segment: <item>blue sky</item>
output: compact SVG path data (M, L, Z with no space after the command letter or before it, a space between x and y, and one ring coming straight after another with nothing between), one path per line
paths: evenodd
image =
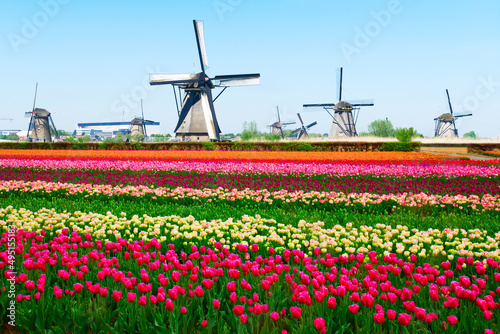
M273 122L277 104L287 120L296 120L296 113L300 111L305 122L319 121L314 132L327 133L332 122L327 113L302 113L302 104L336 102L336 69L344 66L344 95L346 99L374 98L376 106L362 109L358 121L358 131L365 131L372 120L389 118L396 127L413 126L426 136L432 136L434 127L433 118L448 110L444 90L448 88L456 111L471 110L475 116L461 119L457 124L460 134L473 130L482 137L500 137L500 1L489 0L479 2L412 0L367 1L278 0L274 1L246 0L137 1L51 0L29 1L0 0L0 118L15 118L12 122L0 119L0 129L26 129L29 121L22 116L31 109L35 83L39 83L37 106L52 111L57 128L73 131L77 122L119 121L131 119L140 113L140 97L144 99L146 118L161 122L161 132L172 134L177 118L171 86L150 87L147 83L148 73L192 73L194 63L199 67L192 20L204 20L210 75L261 72L261 85L229 88L216 103L217 116L223 133L240 132L244 121L255 120L261 129Z

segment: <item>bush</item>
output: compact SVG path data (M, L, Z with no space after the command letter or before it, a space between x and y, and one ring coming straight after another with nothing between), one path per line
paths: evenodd
M409 152L414 150L414 144L411 142L386 142L385 144L384 142L380 148L380 151L394 151Z
M215 150L216 146L215 147L215 143L211 142L203 142L202 145L202 149L205 150Z
M396 131L396 137L400 142L404 143L408 143L412 141L412 139L419 136L417 132L411 127L409 128L397 128Z

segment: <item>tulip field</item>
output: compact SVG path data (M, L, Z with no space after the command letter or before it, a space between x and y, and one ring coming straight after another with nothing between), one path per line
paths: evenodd
M0 326L7 333L492 333L500 333L500 159L474 161L416 152L271 152L167 151L88 151L0 150Z

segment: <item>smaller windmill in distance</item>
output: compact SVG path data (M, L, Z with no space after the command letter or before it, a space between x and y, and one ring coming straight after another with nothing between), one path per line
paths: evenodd
M306 126L305 126L300 114L301 113L297 113L301 126L293 131L291 134L293 136L297 135L296 139L300 139L305 136L305 137L309 138L308 132L307 132L309 129L317 124L317 122L315 121Z
M360 107L367 106L373 106L375 102L371 99L363 100L352 100L346 101L342 100L343 82L343 68L341 67L338 71L337 77L338 99L338 103L314 104L303 104L304 111L326 111L332 118L332 124L329 136L331 138L342 137L340 136L352 137L357 136L356 124L359 113Z
M445 113L434 119L435 123L435 137L458 137L458 131L455 124L455 120L458 118L472 116L472 113L455 115L453 112L452 106L449 94L448 89L446 89L446 93L449 107L450 111L449 113Z
M128 133L132 136L139 134L143 135L144 137L143 141L147 136L146 125L154 125L154 122L150 120L145 120L144 116L143 105L143 101L141 98L141 111L142 117L135 117L131 122Z
M32 111L25 113L25 117L29 117L30 119L27 135L28 141L41 142L52 142L52 135L59 140L59 137L50 112L44 109L39 108L35 108L36 104L37 93L38 83L36 85L34 101Z
M277 113L277 121L270 125L267 126L271 128L270 129L271 133L274 134L281 136L282 139L284 139L283 128L284 130L285 126L295 124L295 122L281 122L279 108L278 106L276 107Z

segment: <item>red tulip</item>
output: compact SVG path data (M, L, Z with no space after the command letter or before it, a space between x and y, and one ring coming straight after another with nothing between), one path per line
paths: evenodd
M170 299L166 299L165 304L165 308L166 306L167 311L173 311L174 307L173 301Z
M243 314L244 310L244 306L242 305L235 305L233 308L233 313L237 316L241 316Z
M215 309L219 309L220 307L220 301L216 299L214 299L213 302L213 308Z
M127 296L127 300L128 302L132 302L135 301L136 295L135 293L128 293Z
M457 317L456 317L452 315L448 316L447 319L448 323L450 323L450 325L456 325L457 321L458 321Z
M243 315L240 315L240 321L243 325L244 324L247 322L248 318L249 317L245 314L241 314Z
M294 306L290 307L290 310L293 318L297 319L301 317L301 312L302 312L301 308L297 307L292 307Z
M353 304L348 306L349 311L353 314L357 314L359 310L359 305L357 304Z
M327 303L327 307L331 309L334 309L336 307L337 303L336 299L334 298L336 297L330 297L329 299L328 297Z
M201 324L202 327L206 327L208 325L208 321L207 320L203 320L201 323Z
M279 314L277 312L273 312L270 314L270 318L274 321L277 321L279 318Z
M120 291L113 291L112 296L113 300L117 302L121 299L122 295L122 292Z
M398 319L399 323L403 326L407 326L410 323L411 319L411 315L404 313L402 313L398 315Z
M75 283L73 286L74 291L77 293L78 293L82 292L83 288L83 285L79 283Z
M313 323L314 323L315 328L320 332L321 332L326 329L325 324L326 326L325 320L322 318L316 318Z
M387 312L388 319L390 320L394 320L396 318L397 312L393 310L389 309Z

